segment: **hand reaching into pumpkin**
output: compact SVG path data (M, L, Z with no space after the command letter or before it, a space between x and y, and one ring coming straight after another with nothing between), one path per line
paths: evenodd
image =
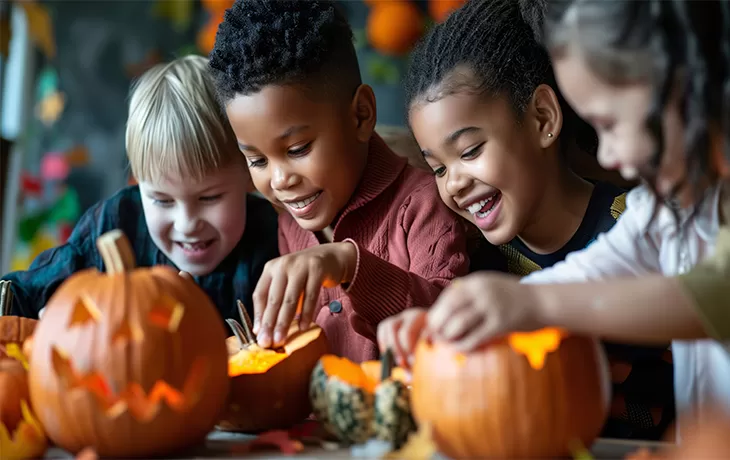
M416 344L424 331L426 323L427 310L420 308L410 308L398 314L385 319L378 325L377 336L379 347L382 354L388 349L392 350L398 366L403 368L410 369L413 359Z
M455 281L443 291L429 311L426 320L427 331L432 337L453 343L459 350L465 352L470 351L504 334L515 331L525 331L537 329L543 326L539 318L539 303L531 285L519 284L517 277L496 273L481 272L469 275Z
M271 260L266 264L253 294L254 310L254 332L257 336L258 345L264 348L275 346L281 346L284 342L290 325L294 319L300 304L301 308L299 323L300 328L305 328L312 322L317 305L321 287L331 288L343 283L352 282L357 262L357 250L353 244L347 242L323 244Z

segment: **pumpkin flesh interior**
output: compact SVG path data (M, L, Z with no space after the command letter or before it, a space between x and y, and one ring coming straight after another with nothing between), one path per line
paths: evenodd
M369 378L361 366L347 359L332 355L328 355L321 358L321 362L325 373L329 378L336 378L346 384L365 391L369 393L374 393L377 385L378 381Z
M276 365L297 351L304 348L315 341L320 335L322 331L317 325L304 331L298 331L295 326L290 329L290 334L282 351L261 348L256 344L249 345L229 357L229 362L228 373L229 377L235 377L241 375L266 373Z

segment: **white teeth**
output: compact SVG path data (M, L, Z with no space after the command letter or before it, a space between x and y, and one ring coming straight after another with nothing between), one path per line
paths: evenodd
M183 248L187 250L191 250L204 249L208 247L210 242L183 243L185 242L181 243L180 243Z
M302 201L287 203L286 204L291 207L296 209L300 209L305 207L312 202L319 196L321 192L319 192L314 195Z
M482 200L467 207L468 212L472 214L479 214L479 217L483 217L487 215L491 210L491 209L484 213L478 213L482 208L493 199L495 195L489 196L489 198Z

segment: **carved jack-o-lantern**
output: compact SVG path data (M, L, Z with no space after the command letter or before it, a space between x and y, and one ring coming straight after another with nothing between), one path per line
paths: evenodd
M50 439L64 449L74 453L91 446L101 456L125 457L165 455L202 441L214 425L224 407L229 388L227 372L226 334L220 317L210 300L200 288L168 267L134 268L134 257L128 241L120 231L113 231L101 236L97 243L108 272L104 274L92 269L77 273L66 281L50 300L34 334L29 372L31 401Z
M548 328L533 332L512 334L467 355L459 354L448 344L423 340L417 346L413 371L412 401L413 413L419 424L429 423L433 431L434 440L442 453L452 458L556 458L570 455L576 446L590 446L601 430L607 415L610 393L607 361L599 343L592 338L570 335L559 329Z

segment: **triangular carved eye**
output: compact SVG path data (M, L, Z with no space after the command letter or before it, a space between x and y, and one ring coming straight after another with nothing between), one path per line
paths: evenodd
M154 305L151 309L148 315L148 319L150 323L158 327L166 329L170 332L176 332L180 324L184 311L184 307L181 303L169 296L163 295Z
M122 341L122 343L127 343L131 341L140 342L144 339L144 332L139 326L135 326L131 325L128 321L124 321L115 332L112 338L113 343L117 343L118 341Z
M101 312L92 300L88 296L83 296L79 298L74 306L68 326L68 328L76 326L82 326L89 323L97 323L101 316Z

